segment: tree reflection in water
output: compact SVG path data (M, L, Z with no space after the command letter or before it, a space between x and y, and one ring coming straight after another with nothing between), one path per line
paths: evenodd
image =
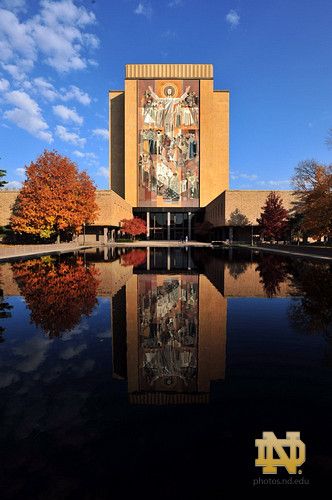
M134 249L129 252L121 255L120 258L120 264L123 266L136 266L134 267L141 265L145 263L147 258L147 252L146 250L138 249Z
M12 308L12 307L9 303L5 301L4 294L4 293L1 287L0 290L0 318L1 320L12 317L10 312L9 312ZM0 343L4 341L3 335L5 331L5 327L1 326L0 327ZM0 286L1 284L1 274L0 276Z
M289 276L289 269L288 262L281 256L269 254L266 254L261 256L255 271L258 272L260 277L260 283L262 283L265 292L268 298L272 298L273 296L277 296L280 292L280 286Z
M331 265L313 262L303 262L294 268L292 288L293 286L293 295L298 297L294 299L291 307L290 316L293 326L308 333L322 333L327 337L332 338L332 280Z
M331 264L325 264L321 262L300 261L294 266L292 284L294 298L289 309L289 319L292 327L304 334L322 334L328 342L326 357L326 361L328 366L332 367L332 268Z
M230 261L226 263L230 276L236 280L238 279L241 274L245 273L249 265L249 262L239 261Z
M67 331L72 330L79 322L82 315L89 316L97 303L98 273L93 264L86 265L81 257L77 258L73 256L63 261L58 257L47 256L42 258L19 262L12 264L13 275L26 302L31 312L31 321L41 328L51 337L56 337Z

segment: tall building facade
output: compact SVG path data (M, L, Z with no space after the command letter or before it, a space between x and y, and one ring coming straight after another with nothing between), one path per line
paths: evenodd
M147 220L148 238L162 240L192 238L194 220L203 208L229 187L229 91L214 91L213 78L213 66L208 64L128 64L126 68L125 91L109 91L110 113L110 187L131 205L134 213Z

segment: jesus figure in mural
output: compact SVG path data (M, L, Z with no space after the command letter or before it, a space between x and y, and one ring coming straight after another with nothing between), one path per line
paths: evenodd
M164 111L163 116L163 123L165 131L165 134L171 137L174 129L174 125L176 110L176 106L184 100L188 95L189 89L190 91L190 86L187 87L184 93L181 97L177 98L173 98L174 92L174 88L171 86L166 87L165 92L165 97L161 98L154 92L151 86L149 86L149 90L152 98L158 103L161 103Z

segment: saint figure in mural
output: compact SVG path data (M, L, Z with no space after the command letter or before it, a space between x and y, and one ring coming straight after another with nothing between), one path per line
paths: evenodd
M159 97L153 90L151 86L149 86L149 93L156 103L157 104L162 104L163 110L163 123L165 131L165 134L171 138L173 137L174 124L176 113L176 106L187 98L189 94L190 86L187 87L184 93L181 97L177 98L173 97L175 91L173 87L170 85L164 89L165 97Z

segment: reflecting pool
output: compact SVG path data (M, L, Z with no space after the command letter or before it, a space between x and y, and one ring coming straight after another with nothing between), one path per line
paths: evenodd
M255 467L255 439L262 438L262 431L273 431L280 438L288 431L299 431L306 446L306 461L301 468L302 476L309 484L290 488L317 488L328 481L332 470L332 435L331 431L332 383L332 266L328 263L232 249L171 248L127 249L116 248L14 261L0 264L0 498L69 499L107 499L133 491L146 497L219 498L225 490L254 489L253 481L262 476L262 470ZM277 478L289 478L288 472L281 468Z

